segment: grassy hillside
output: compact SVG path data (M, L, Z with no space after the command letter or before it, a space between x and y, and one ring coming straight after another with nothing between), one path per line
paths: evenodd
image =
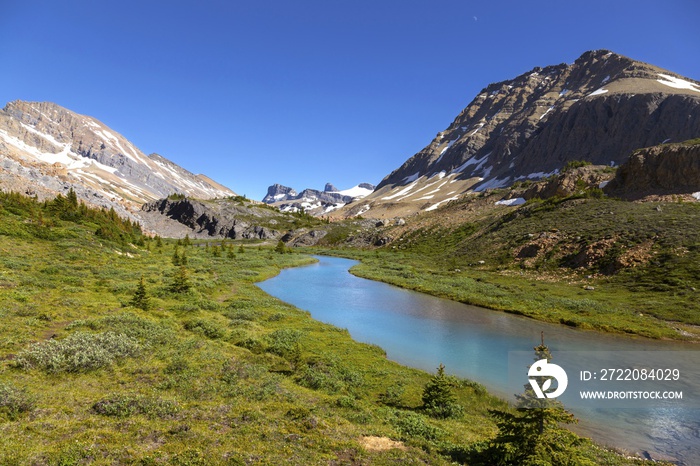
M352 272L358 275L465 302L576 327L662 338L697 338L700 334L700 203L679 201L636 203L588 196L586 192L564 198L535 199L519 207L498 206L493 203L505 195L505 190L468 198L432 213L427 213L408 219L406 225L387 228L380 234L393 238L389 245L372 250L339 249L340 243L333 245L334 252L363 260Z
M453 392L465 411L454 419L438 419L422 409L421 393L432 376L388 361L380 348L352 341L347 331L312 320L309 315L263 293L253 283L274 275L282 268L309 263L309 256L275 253L272 249L201 243L190 244L142 237L137 226L115 218L108 212L79 208L80 215L65 220L67 209L0 192L0 460L2 465L155 464L196 465L241 464L445 464L464 459L470 445L493 437L496 425L487 410L505 408L504 403L488 395L477 383L450 378ZM577 451L595 464L635 464L584 441Z

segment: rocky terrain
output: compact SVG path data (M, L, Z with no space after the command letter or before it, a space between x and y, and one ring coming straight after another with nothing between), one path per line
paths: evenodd
M173 196L169 198L161 199L144 204L142 210L146 215L146 225L155 225L163 220L158 216L163 216L178 223L188 229L172 230L172 233L184 232L194 237L244 239L274 239L282 235L275 227L283 227L280 223L281 219L287 220L286 216L273 209L268 209L242 200L220 199L206 201ZM167 236L185 236L180 233Z
M181 196L171 196L144 204L140 216L145 227L150 230L159 232L162 236L181 238L188 234L192 238L215 239L234 239L259 240L266 242L282 240L290 246L305 246L314 245L331 230L333 226L308 214L300 212L282 212L277 208L241 197L205 200L192 199Z
M263 198L263 202L277 207L284 212L298 212L303 211L312 215L321 216L329 213L368 195L374 190L375 186L368 183L362 183L352 188L341 191L328 182L323 191L312 189L306 189L299 193L292 188L277 184L270 186L265 197Z
M124 137L94 118L78 114L52 103L15 101L8 104L0 113L0 181L2 189L16 191L45 198L74 189L79 198L92 205L115 208L119 213L138 219L141 204L176 193L201 198L236 196L234 192L202 175L195 175L157 154L146 155Z
M619 168L615 177L606 187L606 191L612 195L629 199L642 199L652 196L656 197L661 196L679 195L692 196L700 201L700 139L682 143L662 145L634 151L626 163Z
M679 142L700 136L700 83L677 75L669 71L603 50L585 53L571 65L564 64L534 69L513 79L492 84L483 89L446 130L439 133L432 142L383 179L372 194L332 215L382 218L433 210L469 191L509 186L518 181L540 179L556 173L569 161L584 160L601 165L621 165L634 150L667 142Z

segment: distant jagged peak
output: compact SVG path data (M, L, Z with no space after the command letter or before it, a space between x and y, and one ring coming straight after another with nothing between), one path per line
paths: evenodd
M269 204L290 198L297 197L297 192L293 188L282 185L277 183L268 187L267 194L262 200L262 202Z
M374 190L374 185L367 183L362 183L346 190L340 190L330 183L326 183L323 191L308 188L298 193L292 188L278 184L270 185L266 195L263 199L264 203L275 205L283 211L292 212L304 211L313 215L325 215L368 195Z

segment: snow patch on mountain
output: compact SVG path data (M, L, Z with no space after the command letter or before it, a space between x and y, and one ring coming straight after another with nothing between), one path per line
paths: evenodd
M591 97L605 94L605 93L609 92L607 89L601 88L593 92L588 95L588 97Z
M497 201L495 204L497 205L514 206L525 204L526 200L524 198L518 197L520 198L516 198L510 199Z
M417 172L412 175L408 176L404 178L402 183L410 183L416 180L420 177L420 172Z
M700 87L699 85L683 79L668 75L659 73L662 79L657 79L658 82L664 85L674 88L679 89L683 89L692 91L700 93Z

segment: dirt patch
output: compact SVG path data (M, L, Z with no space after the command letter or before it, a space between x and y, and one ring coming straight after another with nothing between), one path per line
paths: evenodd
M359 442L365 450L372 451L384 451L394 449L399 449L404 450L406 449L405 445L401 442L392 440L386 437L369 436L365 436L360 438Z
M628 249L619 257L618 262L622 267L634 267L647 264L652 257L652 253L653 241L645 241L645 242Z

